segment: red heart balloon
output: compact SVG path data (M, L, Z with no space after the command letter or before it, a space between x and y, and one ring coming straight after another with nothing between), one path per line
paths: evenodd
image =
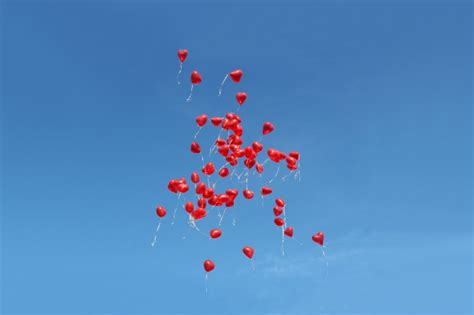
M275 216L279 216L283 213L283 209L277 206L276 205L273 209L273 211L275 215Z
M185 61L188 54L188 51L185 49L181 49L183 50L178 50L177 54L180 61L182 64Z
M202 78L198 71L193 71L191 75L191 80L192 84L200 84L202 82Z
M204 263L204 268L206 272L210 272L211 271L215 268L215 264L210 260L205 260Z
M267 150L267 154L270 159L276 163L279 163L280 159L280 152L276 151L278 150L272 149L271 148Z
M191 175L191 181L196 184L197 183L199 182L200 178L198 174L199 173L193 172Z
M244 105L242 104L246 101L247 97L247 94L244 92L240 92L236 94L236 99L239 105Z
M197 154L201 153L201 149L199 144L196 142L192 142L190 148L191 152L195 154Z
M196 123L197 123L199 127L201 127L205 125L208 119L208 116L204 114L199 116L196 119Z
M222 145L224 146L220 146L218 150L221 155L225 157L228 155L229 151L229 146L227 145Z
M276 198L275 202L278 207L285 207L285 204L284 200L283 200L280 198Z
M300 156L300 153L298 152L290 152L289 155L291 157L295 159L295 160L299 160Z
M250 169L255 165L256 161L252 159L245 159L244 164L248 169Z
M317 233L312 236L312 240L321 246L323 246L324 240L324 234L323 232L319 232Z
M219 175L224 178L228 176L229 175L229 171L228 169L224 167L225 168L223 168L219 171Z
M250 259L252 259L254 254L254 249L252 247L246 246L242 248L244 249L242 250L245 255Z
M287 156L286 159L287 164L292 166L296 165L297 161L296 159L290 156Z
M261 195L264 196L268 195L272 193L272 189L269 187L263 186L265 187L262 187L261 191Z
M236 189L228 189L227 191L226 189L226 194L230 196L233 200L234 199L238 196L238 190Z
M229 75L233 82L237 83L240 82L241 78L242 78L243 74L242 70L238 69L240 70L236 70L229 73Z
M293 234L294 232L292 227L287 227L289 228L285 229L284 234L289 237L293 237Z
M260 175L264 170L263 165L257 163L256 166L256 170Z
M205 166L202 170L203 173L209 176L213 174L215 170L214 164L211 162L210 162L205 165Z
M212 197L214 195L214 191L213 188L210 187L206 189L203 194L203 197L207 199Z
M281 226L280 227L284 225L284 220L281 218L276 218L275 217L274 222L277 226Z
M206 199L204 197L200 197L198 200L198 207L201 208L205 209L207 204L206 203Z
M253 150L257 153L261 152L263 149L263 145L260 143L256 141L255 140L252 144L252 146Z
M245 198L250 200L251 199L254 197L254 192L250 191L252 190L245 189L243 192L243 194Z
M164 207L160 206L156 208L156 213L158 217L162 218L166 215L166 211Z
M191 214L194 210L194 204L191 202L186 202L185 207L184 207L186 212Z
M219 229L212 229L210 232L210 237L214 239L215 239L219 238L222 234L222 231Z
M206 187L205 183L201 182L196 186L196 194L202 194L206 191Z
M215 126L217 127L218 126L222 123L222 118L218 117L214 117L212 118L211 119L211 123Z
M219 195L218 199L220 203L224 204L231 200L231 198L226 194L223 194Z
M198 209L192 212L191 215L194 219L195 220L199 220L205 217L207 214L206 210L201 208L198 208Z
M170 180L168 184L168 188L171 192L176 193L178 192L177 185L179 184L174 180Z
M269 122L265 122L267 123L264 123L262 130L263 135L266 135L270 133L274 130L274 125Z
M189 186L185 183L182 183L177 186L179 187L177 187L179 192L181 193L185 193L189 190Z

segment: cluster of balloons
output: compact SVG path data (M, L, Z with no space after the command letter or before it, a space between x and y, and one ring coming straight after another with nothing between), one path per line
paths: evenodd
M255 197L255 192L248 187L248 181L252 174L262 175L266 163L270 161L279 165L284 161L289 172L299 172L300 162L300 153L296 151L286 153L273 148L264 149L263 138L271 133L276 129L271 122L265 122L262 127L260 139L245 145L242 137L244 130L241 117L235 113L230 112L222 117L210 117L205 114L196 117L195 121L199 129L189 147L191 154L201 155L202 165L200 171L191 172L189 179L194 186L191 190L186 178L172 179L168 182L168 189L172 194L177 194L179 199L182 194L192 194L197 198L195 202L189 201L185 202L183 207L188 216L190 225L196 228L195 222L207 218L209 208L224 207L224 211L220 216L219 227L227 209L234 207L240 191L244 199L250 200ZM209 126L219 129L219 136L213 142L210 152L222 158L222 166L217 166L211 161L205 163L203 149L197 139L197 135L202 128ZM284 200L276 197L273 212L275 216L274 224L282 229L282 242L285 237L293 238L294 228L287 225L285 212L286 204ZM239 190L231 187L217 191L216 186L217 182L211 185L210 179L213 175L215 179L236 178L244 177L245 188ZM221 84L219 95L221 95L224 83L229 76L234 83L239 83L243 76L243 71L240 69L227 73ZM191 92L186 101L190 101L194 85L200 84L203 80L202 76L195 70L190 74ZM178 50L178 57L180 64L178 75L178 84L183 65L188 55L188 50ZM255 251L251 246L245 245L242 249L243 254L252 261ZM238 92L235 96L238 105L242 106L247 100L247 92ZM324 232L318 232L312 236L312 240L322 247L324 242ZM209 231L209 238L218 240L222 235L222 229L214 228ZM261 187L258 192L262 198L273 193L272 188L266 185ZM203 264L206 274L215 269L215 263L207 258ZM159 218L158 231L161 221L167 213L164 207L160 206L156 208L156 213ZM239 175L236 171L238 165L243 165L243 173ZM226 137L220 137L221 133L227 132ZM269 181L269 185L277 175L279 167L276 175ZM156 242L156 235L152 245Z

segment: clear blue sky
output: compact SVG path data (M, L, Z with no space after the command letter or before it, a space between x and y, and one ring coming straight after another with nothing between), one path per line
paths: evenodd
M279 4L263 3L201 4L143 1L3 1L2 6L2 101L2 272L1 311L6 314L133 314L306 314L327 313L350 314L463 314L472 313L472 3L463 1L382 1L350 1ZM264 121L272 121L277 129L264 143L287 151L295 149L302 153L302 181L276 182L274 194L287 199L289 220L302 244L286 241L286 256L280 255L280 234L272 222L271 201L239 201L224 223L224 238L211 242L197 233L189 233L181 208L173 227L169 215L162 226L157 247L149 247L157 221L153 208L162 203L171 212L177 200L165 189L169 179L187 176L200 165L199 159L189 153L189 144L196 129L193 118L200 114L219 115L235 109L233 93L243 89L250 95L241 112L247 136L257 135ZM176 86L175 76L178 68L176 52L181 47L191 51L185 66L185 78L195 68L204 76L191 104L184 102L190 85ZM222 98L215 97L224 73L239 67L246 72L240 86L228 84ZM328 268L310 235L319 229L326 232ZM209 292L205 294L202 261L209 257L218 265L208 279ZM244 244L255 246L255 273L240 251ZM204 129L201 140L217 135L214 129ZM215 226L215 215L202 225L203 231ZM233 215L238 220L235 227L230 223Z

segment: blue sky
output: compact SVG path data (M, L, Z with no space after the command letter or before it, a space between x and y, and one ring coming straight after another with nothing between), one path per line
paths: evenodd
M472 6L468 1L385 1L381 3L358 1L281 3L206 3L133 1L9 1L2 1L2 119L2 241L1 308L3 314L319 314L467 314L472 312ZM241 112L248 142L258 137L262 123L270 120L277 128L263 143L285 151L298 150L302 155L302 181L274 182L275 195L287 200L288 219L299 242L286 241L286 256L280 255L280 234L272 222L272 200L239 200L224 222L222 239L211 242L198 233L189 232L182 209L178 210L176 224L172 226L170 215L163 222L156 248L149 247L157 221L153 208L162 203L172 213L177 198L166 191L167 182L200 168L200 160L187 152L195 130L194 117L203 113L216 116L236 109L233 94L243 89L250 95ZM186 103L189 82L176 86L177 50L181 47L191 51L184 69L185 78L195 68L203 74L204 82L196 88L192 103ZM238 86L228 83L221 98L216 96L223 74L236 68L244 69L244 78ZM327 261L309 238L320 229L326 232ZM202 260L213 259L217 267L209 276L209 293L205 293ZM255 248L255 272L240 251L247 243ZM205 232L217 224L215 214L200 225ZM203 128L201 141L217 136L216 129ZM259 187L264 181L252 179L250 187Z

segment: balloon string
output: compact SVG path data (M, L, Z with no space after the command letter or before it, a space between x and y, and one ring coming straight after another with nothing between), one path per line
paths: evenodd
M154 238L151 244L152 247L154 247L157 241L157 237L159 229L160 229L161 223L161 219L160 219L155 232Z
M224 84L226 81L228 77L228 74L226 74L226 75L221 83L218 96L221 96Z
M192 100L192 96L194 85L195 84L191 84L190 94L189 95L187 99L185 100L188 102L190 102Z
M174 225L176 216L177 210L179 204L180 196L181 198L181 194L179 191L178 196L176 206L175 206L173 214L173 219L171 223L171 225Z
M291 175L292 175L292 173L290 170L289 173L286 175L282 177L282 181L286 181L287 178Z
M277 177L279 173L280 168L280 164L279 162L277 169L277 170L273 178L271 179L270 179L269 183L272 183Z
M282 235L281 248L282 256L286 255L285 254L284 247L284 224L282 227Z
M195 139L196 139L200 132L202 128L203 127L199 127L198 131L195 133L194 138Z
M233 216L232 225L235 226L236 226L236 225L235 210L234 212L233 210Z
M202 167L204 168L205 164L204 156L203 155L202 150L200 153L202 163Z
M183 64L184 63L180 62L179 69L177 76L177 84L180 85L181 83L179 79L181 73L183 68Z
M208 292L208 284L207 286L208 278L208 274L206 271L205 278L205 285L206 295Z
M250 259L252 269L254 270L252 271L255 271L255 267L253 261L253 259Z
M219 225L220 227L222 223L222 222L228 208L226 206L220 218Z

